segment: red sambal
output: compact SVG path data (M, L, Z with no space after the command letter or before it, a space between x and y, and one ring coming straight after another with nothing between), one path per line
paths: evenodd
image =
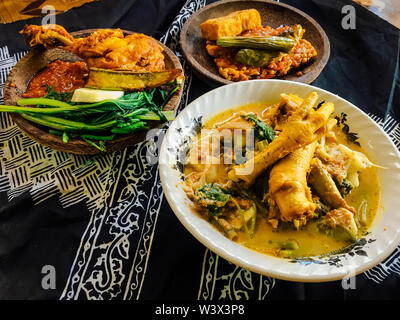
M36 98L45 96L47 92L47 86L52 87L55 92L70 92L85 85L85 78L88 74L89 70L85 62L78 61L76 62L67 62L60 60L56 60L49 64L44 70L40 72L31 80L25 93L21 94L23 98Z

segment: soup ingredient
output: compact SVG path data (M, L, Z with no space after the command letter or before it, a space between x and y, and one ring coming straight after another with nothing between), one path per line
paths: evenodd
M275 133L273 129L264 122L258 119L256 115L252 114L248 114L246 115L241 115L241 117L245 119L254 123L254 128L256 136L257 137L261 140L265 140L265 138L268 142L272 142L273 141L275 137Z
M143 90L147 88L153 88L158 87L172 81L182 74L180 69L173 69L169 70L152 72L140 72L122 71L94 68L90 68L89 77L85 87L92 88L100 88L110 90L128 90L132 91Z
M194 201L195 201L207 209L209 213L209 217L210 221L215 215L217 215L221 208L225 206L231 197L229 191L215 184L209 184L198 188L194 196Z
M327 235L332 236L340 240L355 242L357 238L357 233L358 229L355 221L353 212L350 211L344 208L338 208L340 209L335 209L327 213L318 224L320 231L325 232Z
M292 94L282 94L279 102L273 105L253 104L226 111L207 122L204 126L214 139L202 139L202 135L197 136L188 152L188 162L184 168L186 191L195 204L194 209L206 217L230 239L260 252L286 258L292 258L327 254L340 251L363 235L372 221L379 204L378 182L374 164L360 151L350 149L350 143L332 115L335 106L329 102L318 102L318 96L314 91L304 99ZM241 165L223 162L232 157L238 163L230 144L246 150L245 163ZM228 135L236 131L254 130L255 146L247 146L248 136L238 135L238 141ZM207 162L195 165L190 160L200 158L192 156L196 150L201 150L201 158L219 160L218 165ZM276 137L270 142L265 138L264 128L270 128ZM211 146L222 146L222 154L213 152ZM357 184L348 176L357 171ZM212 165L219 168L208 174ZM244 168L247 172L234 170ZM204 191L209 191L210 195L206 196ZM221 140L221 131L225 134Z
M243 230L249 238L254 234L257 211L257 207L254 201L241 198L235 191L219 185L217 184L211 183L200 187L195 192L193 200L201 207L206 209L209 221L216 223L218 227L222 229L227 235L231 239L235 238L238 230Z
M292 49L296 42L296 41L291 38L275 36L261 37L253 37L237 36L235 37L222 37L218 38L216 42L217 46L228 48L245 48L252 49L267 50L288 52Z
M341 184L337 184L339 189L339 191L342 196L345 196L349 194L354 187L353 186L351 182L347 179L343 179L342 183Z
M204 22L200 25L202 33L204 38L208 40L216 40L223 36L233 36L238 35L244 31L250 29L261 26L261 17L258 11L254 9L248 9L234 12L226 16L210 19Z
M71 102L81 102L92 103L97 102L108 99L117 99L123 96L124 95L124 91L116 91L104 90L94 89L84 88L75 89L72 97Z
M357 145L360 146L360 144L358 141L359 138L357 134L358 133L350 132L349 124L348 126L347 121L347 116L346 114L342 112L340 116L335 116L335 118L337 122L337 126L342 128L342 130L346 135L347 139Z
M342 144L338 144L338 150L345 156L347 160L346 165L347 171L346 169L346 174L347 182L344 182L344 179L341 179L340 183L341 187L349 188L349 184L354 187L358 187L359 183L358 175L361 171L365 169L376 165L369 160L363 153L356 151L352 150Z
M298 109L288 119L286 123L282 125L282 131L277 138L272 141L266 148L244 163L233 167L228 173L229 178L236 182L241 181L247 186L251 186L256 177L260 174L267 168L280 159L292 152L311 143L319 138L324 132L324 127L328 121L330 116L334 109L333 104L329 102L324 104L316 111L312 108L319 96L313 91L303 102Z
M298 149L287 156L274 165L270 173L269 186L270 197L272 206L277 205L279 209L278 217L273 217L285 222L290 222L294 220L299 221L298 226L306 225L307 220L313 218L316 205L312 200L311 191L307 184L307 176L316 146L316 141L303 148Z
M56 60L49 64L44 70L40 72L31 80L25 93L22 93L22 97L27 98L43 97L46 93L47 87L52 87L57 92L70 92L85 85L85 79L89 71L85 62L68 62L60 60Z
M312 164L309 179L310 183L320 198L324 203L335 209L340 208L345 208L350 211L354 212L354 208L351 208L346 202L339 191L336 184L331 176L323 166L321 160L315 158Z
M258 67L266 67L279 53L271 51L258 50L248 49L240 49L236 54L235 59L236 61L241 63L247 65Z

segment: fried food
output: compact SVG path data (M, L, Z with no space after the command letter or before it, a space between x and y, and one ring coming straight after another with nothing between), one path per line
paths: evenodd
M241 34L243 31L259 27L261 26L261 17L258 11L254 9L248 9L234 12L226 16L207 20L201 24L201 30L203 35L205 39L210 40L216 40L220 37L227 36L235 36Z
M27 43L31 46L43 45L46 48L61 45L67 50L85 59L89 67L93 67L116 70L129 70L139 72L147 72L162 71L166 68L164 60L163 49L156 40L143 34L133 34L125 36L121 29L100 29L83 38L73 38L63 27L56 25L47 25L41 26L29 25L19 32L26 37Z
M19 33L25 36L26 42L31 48L38 45L42 45L46 48L55 46L60 44L63 45L72 45L74 42L74 38L61 26L53 24L50 24L41 26L33 25L26 25Z
M259 13L254 9L248 10L238 11L226 16L208 20L201 25L203 36L206 40L206 49L209 55L213 58L216 65L221 76L230 81L244 81L254 79L268 79L286 76L290 71L297 70L298 75L302 74L298 67L308 64L317 55L317 51L310 42L302 38L306 30L300 25L283 25L277 28L261 25L261 19L258 21ZM233 37L238 36L251 39L255 37L268 39L274 37L279 37L282 39L290 39L296 43L286 50L261 50L252 52L252 57L264 57L260 63L260 59L243 59L243 50L250 49L255 49L243 44L243 47L231 48L225 48L220 45L222 38L228 36Z

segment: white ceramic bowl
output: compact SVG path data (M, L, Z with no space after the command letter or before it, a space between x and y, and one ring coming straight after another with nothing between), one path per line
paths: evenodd
M374 266L386 258L400 244L400 195L398 189L400 185L400 154L388 136L369 116L349 102L330 92L308 85L296 82L276 80L255 80L236 83L220 87L205 94L194 101L185 108L172 123L164 138L160 152L159 165L160 176L164 192L173 211L188 231L204 245L217 254L230 262L257 273L285 280L308 282L330 281L351 277ZM387 169L378 169L381 192L380 204L376 218L368 234L346 251L338 254L315 258L290 260L261 254L236 243L227 238L204 219L192 212L189 206L191 202L183 191L180 168L185 156L185 150L196 128L214 115L230 108L256 102L278 102L280 93L293 93L303 97L315 90L319 96L319 101L323 100L333 102L335 106L335 114L346 113L351 130L359 134L361 145L372 161Z

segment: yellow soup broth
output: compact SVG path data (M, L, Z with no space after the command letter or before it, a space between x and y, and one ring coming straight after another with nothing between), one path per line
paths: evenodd
M255 225L254 233L251 238L245 231L238 231L236 237L232 240L260 253L282 257L304 257L324 255L333 252L335 252L349 245L349 241L343 241L327 235L319 231L315 221L311 220L308 223L297 230L293 225L288 225L287 227L273 228L264 216L257 214ZM360 173L359 178L359 186L351 191L345 198L348 204L352 206L356 211L356 215L362 215L362 223L358 223L358 237L362 236L372 224L379 204L379 183L377 173L375 167L370 167ZM263 112L270 106L264 103L255 103L234 108L221 113L215 116L205 123L203 129L210 129L217 128L236 115L243 113L254 113L261 117L263 116ZM361 148L349 141L339 128L334 128L333 130L339 143L343 144L353 150L362 152ZM231 165L219 164L213 182L218 182L223 183L228 181L227 172ZM294 241L299 246L293 250L288 250L282 249L281 243ZM196 169L191 166L185 168L184 173L186 177L195 173ZM203 211L196 211L206 217Z

